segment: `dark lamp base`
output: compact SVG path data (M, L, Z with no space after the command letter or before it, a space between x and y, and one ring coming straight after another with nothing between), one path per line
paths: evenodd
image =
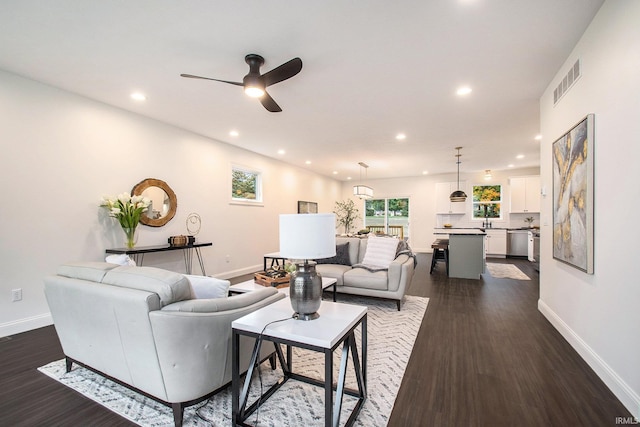
M298 313L294 313L294 318L298 320L300 320L307 321L316 319L320 317L320 315L316 312L314 313L308 313L302 314Z
M294 318L305 321L317 319L320 315L316 312L320 308L322 296L322 282L320 274L317 274L315 267L317 263L313 262L305 261L306 262L297 264L297 269L291 276L289 290L291 304L294 311Z

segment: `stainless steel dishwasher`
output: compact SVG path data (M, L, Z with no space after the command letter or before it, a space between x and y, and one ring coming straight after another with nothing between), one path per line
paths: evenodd
M528 257L528 230L508 230L507 235L508 238L507 243L507 255L517 257Z

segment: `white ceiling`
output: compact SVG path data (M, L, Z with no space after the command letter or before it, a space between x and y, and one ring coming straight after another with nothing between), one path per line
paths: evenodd
M456 172L454 147L463 146L461 171L502 170L512 164L516 167L538 166L539 97L563 63L604 0L328 0L171 1L167 0L103 1L69 0L0 1L0 68L222 141L291 163L337 179L358 178L360 160L370 165L367 175L369 179ZM301 74L267 89L284 111L270 114L254 99L248 98L239 87L211 81L180 78L180 72L240 82L249 69L243 57L250 52L266 57L263 73L296 56L304 61ZM474 91L467 97L457 97L455 91L461 85L470 85ZM143 91L148 99L142 103L129 99L130 92ZM404 142L394 139L399 131L408 135ZM238 130L239 137L230 137L229 131Z

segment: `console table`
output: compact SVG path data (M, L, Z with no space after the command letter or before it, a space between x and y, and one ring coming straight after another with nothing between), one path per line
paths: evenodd
M195 250L200 266L202 274L206 276L205 269L200 250L201 247L213 246L211 242L207 243L197 243L181 246L172 246L168 244L164 245L138 247L130 249L124 248L105 249L107 254L126 254L131 256L136 263L136 265L142 265L144 258L144 254L149 253L171 251L179 250L183 252L185 262L186 274L191 274L192 268L192 259L193 251Z
M340 423L340 414L344 393L357 398L356 404L344 425L348 427L353 424L366 398L367 366L367 307L323 301L319 309L320 317L311 321L293 320L290 300L285 298L268 305L232 322L232 426L248 426L245 422L258 406L290 379L301 381L324 388L325 406L325 427L338 427ZM259 353L262 339L275 343L276 354L285 376L264 392L259 400L249 404L250 383ZM325 366L324 381L302 375L294 372L292 360L292 346L303 348L323 353ZM240 335L256 338L248 370L243 382L240 373ZM333 352L342 344L342 352L334 399L333 393L334 389ZM346 388L347 362L350 358L353 365L357 386L356 390ZM361 325L361 355L357 351L355 329ZM286 345L286 356L282 349L281 345Z

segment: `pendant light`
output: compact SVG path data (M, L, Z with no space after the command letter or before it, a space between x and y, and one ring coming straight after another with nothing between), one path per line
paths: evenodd
M457 165L457 190L451 193L450 198L450 202L465 202L467 197L466 193L463 192L460 188L459 172L460 166L460 156L461 158L460 149L463 147L455 147L458 153L454 156L458 158L456 163Z
M371 199L373 196L373 189L365 185L360 184L353 187L353 194L361 199ZM369 166L363 162L359 162L360 168L360 182L362 182L362 168L366 169L365 170L365 175L366 177L366 172Z

